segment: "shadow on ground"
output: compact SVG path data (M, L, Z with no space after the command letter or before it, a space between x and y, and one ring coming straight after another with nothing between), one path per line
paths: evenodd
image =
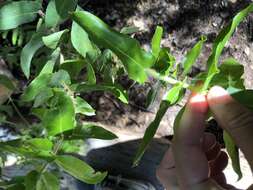
M139 165L133 169L132 165L133 159L136 153L138 147L140 143L140 139L136 140L119 143L114 145L102 148L91 150L85 158L86 162L90 164L94 168L101 171L108 171L109 175L118 176L122 176L120 177L124 178L147 181L153 184L157 190L162 190L163 188L157 180L155 173L156 173L156 169L160 162L164 154L169 147L168 140L163 138L158 139L154 139L151 143ZM79 185L80 189L84 189L85 185L80 182ZM86 190L93 189L91 188Z

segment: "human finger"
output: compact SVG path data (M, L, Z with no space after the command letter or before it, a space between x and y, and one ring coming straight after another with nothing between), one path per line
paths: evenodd
M212 88L209 92L207 96L208 103L210 108L213 113L215 118L218 122L232 137L235 141L237 145L242 151L245 155L246 159L248 160L253 170L253 139L252 141L253 133L253 112L248 109L240 104L236 101L229 95L227 91L220 87L217 86Z
M179 127L176 128L172 146L176 165L176 169L179 183L182 189L189 189L192 185L200 183L208 179L208 174L209 170L208 165L208 161L206 157L201 144L201 140L204 135L204 130L206 114L208 110L208 105L205 96L199 94L191 97L186 106L185 110L179 123Z

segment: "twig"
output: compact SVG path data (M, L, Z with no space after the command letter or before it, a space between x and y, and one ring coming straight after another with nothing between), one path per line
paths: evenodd
M21 113L13 101L11 97L9 97L9 99L14 109L19 116L24 122L27 126L30 126L30 124Z
M181 83L179 84L183 84L183 88L189 88L190 86L190 85L184 82L176 80L176 79L166 76L159 75L161 74L159 72L158 74L155 70L151 69L147 69L145 70L147 74L155 78L156 79L160 80L173 85L176 84Z
M125 111L118 103L118 102L106 94L104 94L105 99L106 98L113 103L114 106L122 112L120 113L125 113Z
M141 125L134 119L130 117L129 116L129 120L130 120L136 125L140 128L141 128Z
M56 143L54 147L53 154L56 155L60 149L64 140L64 138L62 135L61 137ZM43 165L40 173L44 173L47 169L50 164L49 162Z

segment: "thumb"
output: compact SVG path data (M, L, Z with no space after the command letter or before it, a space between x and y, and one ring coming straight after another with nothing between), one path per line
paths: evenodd
M253 170L253 117L253 113L245 107L240 104L236 101L229 95L227 91L220 87L216 86L209 91L207 96L207 100L210 108L213 113L215 118L224 130L225 129L233 138L237 146L241 149Z

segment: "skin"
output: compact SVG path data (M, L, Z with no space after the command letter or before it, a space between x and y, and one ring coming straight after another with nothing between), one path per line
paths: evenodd
M220 126L230 134L236 142L237 146L241 149L249 163L253 172L253 112L244 107L237 102L221 87L215 86L209 92L207 96L196 94L198 95L192 95L187 104L178 128L176 129L175 134L171 148L166 152L162 161L157 169L157 176L160 181L167 190L236 190L236 188L228 184L227 183L223 171L226 167L228 162L228 157L226 153L222 151L218 142L216 142L215 138L212 134L204 133L205 120L207 115L208 109L210 109L214 115ZM247 189L249 190L253 190L253 185Z

